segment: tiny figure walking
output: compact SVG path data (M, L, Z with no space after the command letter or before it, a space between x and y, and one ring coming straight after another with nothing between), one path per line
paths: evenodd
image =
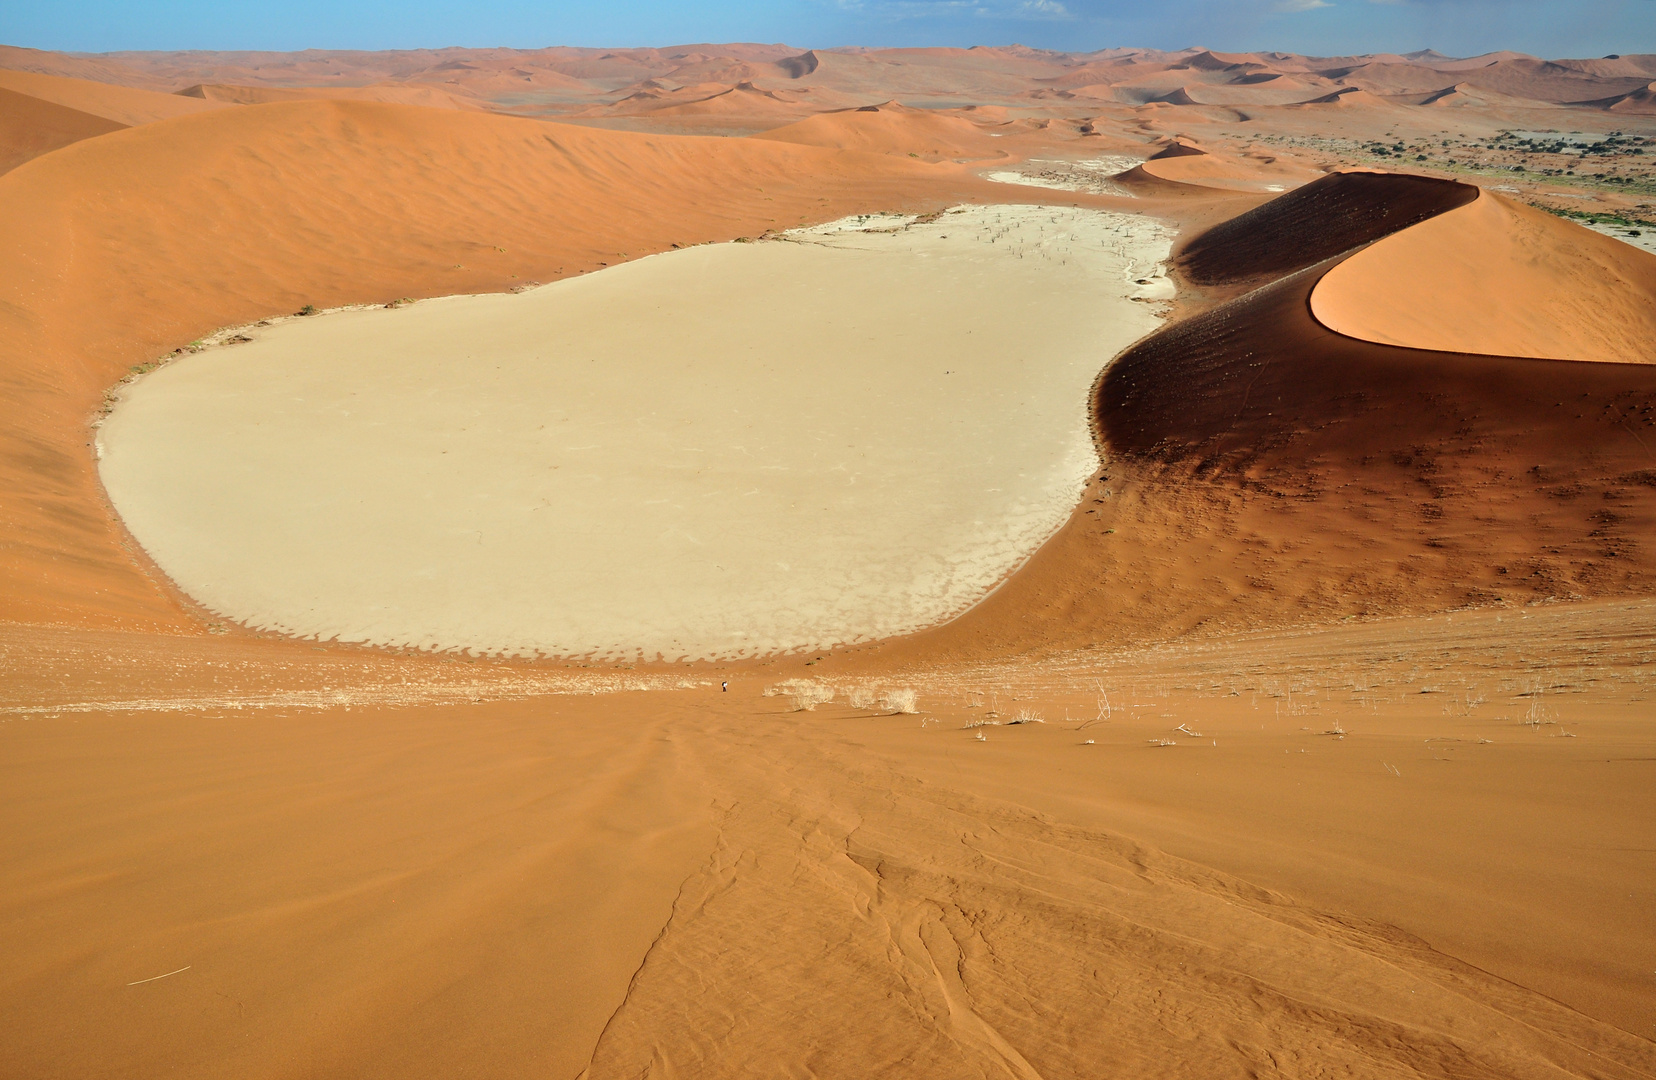
M728 681L721 681L721 692L728 692Z

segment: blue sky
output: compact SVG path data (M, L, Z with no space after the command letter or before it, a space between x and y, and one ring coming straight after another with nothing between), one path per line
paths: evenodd
M1274 49L1325 54L1434 48L1457 56L1507 48L1553 57L1656 51L1656 0L1072 0L720 0L698 3L639 0L560 2L517 0L466 4L433 0L292 0L254 5L228 0L8 0L0 13L0 43L61 50L186 49L416 48L448 45L534 47L547 45L624 46L730 41L785 42L803 47L1007 44L1080 51L1123 45L1174 48L1197 44L1219 49Z

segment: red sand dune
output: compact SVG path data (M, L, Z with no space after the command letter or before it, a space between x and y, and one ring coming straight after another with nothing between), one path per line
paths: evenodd
M876 105L821 114L754 136L763 139L888 154L915 154L934 160L942 158L981 159L1006 156L981 126L960 117L904 107L895 101Z
M1311 290L1349 252L1390 234L1397 240L1481 202L1476 189L1444 180L1344 172L1292 192L1195 237L1178 262L1188 279L1233 291L1270 283L1150 336L1106 368L1096 396L1098 435L1108 463L1074 519L1022 573L958 622L917 638L915 648L946 653L1070 647L1388 612L1416 612L1490 601L1647 594L1656 583L1656 462L1656 367L1423 351L1376 344L1332 332L1309 314ZM1433 259L1404 243L1415 264L1392 263L1390 273L1430 274ZM1636 333L1640 316L1630 308L1603 314Z
M1284 163L1269 155L1262 158L1239 158L1211 152L1176 140L1140 165L1122 175L1120 179L1131 184L1163 184L1206 189L1260 191L1298 185L1316 175L1313 171Z
M0 69L0 89L5 89L128 126L143 124L158 120L204 112L222 108L221 104L198 99L77 79L21 71Z
M1656 365L1656 255L1484 190L1474 201L1383 239L1326 273L1311 294L1311 311L1325 326L1349 336L1416 349Z
M1179 256L1179 269L1192 282L1203 285L1256 283L1290 274L1355 249L1476 198L1478 189L1448 181L1416 176L1400 176L1368 170L1346 170L1331 175L1214 226L1186 241Z
M551 269L567 275L667 247L829 218L870 206L904 206L923 179L930 201L944 194L933 166L895 157L851 154L772 141L689 139L605 132L503 117L355 102L292 102L243 109L214 107L207 114L153 124L68 146L0 177L0 230L11 252L0 271L0 388L7 416L27 418L0 431L0 479L11 496L0 509L0 605L12 618L97 625L187 625L175 603L140 569L99 495L85 427L105 389L126 370L212 330L301 307L497 289Z
M0 173L4 173L32 158L80 140L120 129L127 125L0 87Z
M300 100L353 100L443 108L477 110L484 107L475 99L459 96L437 87L408 84L375 85L360 87L333 87L293 88L242 86L216 83L195 85L176 92L181 96L231 104L247 105Z
M1347 171L1269 201L1136 171L1137 208L1183 224L1181 320L1132 347L1102 374L1092 401L1104 465L1069 524L995 594L959 621L913 638L715 672L704 690L498 700L472 683L595 674L205 633L207 621L159 582L101 500L86 424L125 370L214 328L300 307L505 288L685 244L877 209L921 209L1008 195L950 165L776 141L628 135L470 113L348 101L292 101L174 116L55 148L0 177L0 609L5 701L92 708L7 717L2 834L23 839L0 901L19 937L5 979L18 1075L573 1074L638 1075L666 1064L712 1075L1261 1075L1298 1068L1363 1075L1651 1075L1647 829L1653 814L1647 696L1651 602L1565 604L1656 590L1656 365L1580 362L1578 344L1615 351L1647 331L1636 304L1643 265L1452 181ZM596 102L650 77L784 63L787 46L687 46L668 49L59 57L0 49L0 62L154 87L415 84L507 103ZM1343 66L1417 66L1435 89L1497 63L1526 93L1637 75L1512 56L1319 58L1131 50L1081 57L1016 49L822 52L791 89L1015 104L1086 65L1083 85L1183 86L1291 72L1310 84ZM1510 347L1507 326L1443 315L1509 277L1569 318L1598 297L1591 334L1552 338L1564 360L1425 350L1338 334L1312 316L1316 291L1443 289L1366 332L1455 332L1455 349ZM923 705L941 725L835 707L794 715L758 693L763 678L834 673L883 681L930 673L953 681ZM1055 721L969 733L965 691L995 688ZM1220 165L1272 176L1264 159L1169 150L1152 168L1191 179ZM1202 109L1161 103L1116 121L1187 137ZM1095 708L1094 674L1116 694L1116 718L1080 734L1057 717ZM298 689L342 704L238 710L248 697ZM1574 730L1519 727L1543 687ZM1358 127L1347 108L1281 114ZM466 696L421 698L418 684L448 679Z

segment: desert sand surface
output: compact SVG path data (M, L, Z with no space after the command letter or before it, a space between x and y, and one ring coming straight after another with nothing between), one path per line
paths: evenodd
M1418 349L1616 363L1656 364L1656 257L1618 240L1602 236L1485 191L1467 205L1386 238L1324 275L1311 294L1311 311L1324 325L1348 336Z
M1096 465L1085 398L1100 365L1159 324L1145 299L1173 293L1163 269L1173 231L1143 216L1025 206L955 207L931 220L865 215L756 243L707 245L653 256L519 294L471 296L303 318L234 335L254 339L186 356L130 385L99 431L100 476L124 522L173 583L214 613L252 627L314 638L508 654L666 660L773 654L895 636L944 621L977 601L1063 525Z
M2 1076L1225 1076L1647 1077L1656 1074L1656 785L1650 689L1656 674L1656 368L1649 363L1650 256L1598 231L1651 232L1654 57L1224 54L1208 50L846 49L700 44L672 48L68 55L0 46L8 170L0 183L0 775ZM891 493L923 481L986 522L965 539L994 548L1017 530L972 483L1087 433L1092 455L987 596L935 626L835 647L731 658L487 657L408 634L374 646L305 639L205 605L111 480L129 411L215 369L259 393L145 437L172 473L128 477L186 521L230 527L182 482L255 461L271 398L310 378L339 413L351 370L296 346L355 325L380 364L413 356L374 401L409 456L466 423L459 406L551 413L524 358L511 385L440 368L450 313L508 311L651 279L706 262L689 286L715 295L675 325L707 327L721 310L773 329L711 326L673 350L747 340L756 357L712 349L742 400L811 401L825 419L865 422ZM1128 278L996 245L953 302L913 284L946 281L948 209L1173 230L1166 275ZM819 356L834 339L794 314L832 309L827 289L792 307L774 301L830 257L893 270L827 278L892 340L855 411ZM1004 343L978 394L918 377L881 404L878 391L980 325ZM408 483L353 440L308 489L380 498ZM282 585L280 531L219 535L242 587ZM698 402L632 355L598 424L653 394L682 416ZM636 425L651 500L697 492L654 425ZM224 507L295 507L302 470L267 469ZM436 498L381 544L433 536L478 508ZM647 333L662 297L633 289L631 312L592 340ZM1037 390L1055 425L1031 431L1005 401ZM970 419L982 436L916 438L917 419ZM665 606L695 577L638 568ZM910 522L832 517L846 539ZM446 552L431 581L487 577ZM300 425L284 460L323 459ZM497 577L502 608L533 569ZM478 316L470 342L519 324ZM393 354L394 325L426 328Z

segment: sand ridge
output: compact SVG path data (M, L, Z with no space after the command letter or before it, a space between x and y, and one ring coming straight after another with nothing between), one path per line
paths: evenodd
M1482 190L1473 202L1383 239L1326 273L1310 295L1314 317L1333 330L1366 340L1427 350L1635 364L1656 363L1656 255Z

